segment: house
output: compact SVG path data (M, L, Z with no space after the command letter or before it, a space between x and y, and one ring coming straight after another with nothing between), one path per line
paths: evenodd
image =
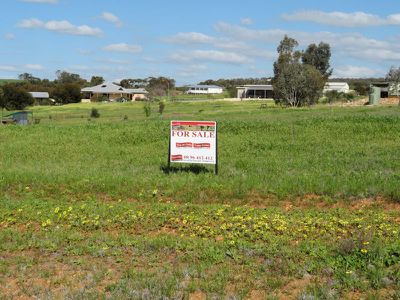
M215 85L194 85L186 87L189 89L186 92L186 94L222 94L223 92L223 88Z
M273 86L271 85L245 85L237 87L237 98L244 99L264 99L273 98L274 95L273 90Z
M55 100L49 97L49 93L47 92L29 92L30 95L34 98L36 106L37 105L45 105L54 104L55 102Z
M88 87L81 89L82 96L82 102L90 102L95 101L93 102L102 101L121 101L123 102L127 100L132 101L146 99L147 92L144 88L134 89L130 89L124 88L112 82L104 83L92 87Z
M347 82L326 82L326 83L323 90L324 95L327 92L332 91L336 91L339 93L346 93L346 94L350 92L350 88Z

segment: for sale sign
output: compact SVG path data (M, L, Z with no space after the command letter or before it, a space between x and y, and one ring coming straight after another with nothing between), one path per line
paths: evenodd
M170 132L170 155L169 162L188 163L211 164L217 164L217 124L213 121L171 121Z

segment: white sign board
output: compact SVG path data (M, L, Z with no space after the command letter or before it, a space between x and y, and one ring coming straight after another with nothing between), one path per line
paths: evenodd
M185 163L214 164L217 164L217 124L213 121L171 121L170 132L170 156L169 158L170 162Z

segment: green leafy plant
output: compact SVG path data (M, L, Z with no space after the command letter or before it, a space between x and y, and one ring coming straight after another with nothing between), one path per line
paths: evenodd
M165 101L160 101L158 105L159 105L159 109L158 111L160 115L162 115L164 111L165 107L166 106Z
M98 118L100 117L100 113L99 112L96 108L92 108L91 110L90 117L93 118Z
M144 112L146 117L150 117L151 113L151 106L150 102L146 102L143 107Z

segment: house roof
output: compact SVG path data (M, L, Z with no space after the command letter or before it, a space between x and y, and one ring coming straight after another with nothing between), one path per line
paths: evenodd
M144 89L126 89L112 82L108 82L92 87L88 87L81 89L81 92L101 93L110 94L119 94L117 93L126 94L133 94L146 93L148 92Z
M126 89L124 90L132 94L147 94L148 92L143 88L139 88L135 89Z
M222 87L214 85L190 85L186 87L191 88L217 88L222 89Z
M47 92L29 92L33 98L49 98L49 93Z
M327 87L331 87L335 86L338 87L347 87L348 85L348 83L346 82L326 82L325 86Z
M261 85L253 84L255 85L246 85L235 87L238 89L252 89L269 90L273 90L273 86L271 85L263 85L259 84Z

